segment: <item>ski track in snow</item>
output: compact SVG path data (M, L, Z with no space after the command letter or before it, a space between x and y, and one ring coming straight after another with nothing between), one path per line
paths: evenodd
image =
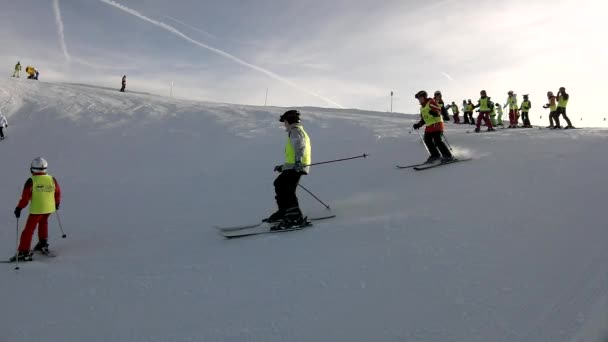
M274 210L273 166L281 162L285 134L278 117L286 108L194 102L76 85L0 79L0 102L9 122L6 141L1 142L0 249L8 258L15 249L15 219L12 212L28 173L29 161L40 154L47 159L64 192L60 217L69 238L61 239L55 217L50 220L50 244L59 257L48 259L40 258L16 271L9 265L2 266L0 288L0 341L453 341L573 341L600 341L605 335L608 288L608 256L605 208L608 129L556 131L532 129L502 130L489 134L465 134L471 128L449 124L446 135L456 154L475 160L421 172L395 169L394 164L414 163L427 158L417 134L409 129L417 116L340 109L302 108L304 124L312 140L314 162L369 153L369 158L315 167L301 183L330 205L338 217L301 231L231 240L222 239L213 226L251 223ZM326 211L304 192L299 192L301 207L310 215Z

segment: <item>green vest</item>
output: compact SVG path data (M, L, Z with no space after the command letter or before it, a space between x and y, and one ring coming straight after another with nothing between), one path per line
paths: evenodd
M568 100L567 100L561 95L560 94L558 101L558 107L562 108L566 108L567 106Z
M521 105L522 112L527 113L528 113L531 107L531 102L529 101L523 101Z
M55 184L52 176L48 175L33 175L31 179L33 183L32 190L32 194L29 212L32 214L48 214L56 211L55 204Z
M491 110L489 106L489 104L490 102L488 97L484 97L486 98L480 98L479 103L479 108L480 112L490 112Z
M509 108L510 110L514 110L518 109L517 102L516 98L512 96L508 99Z
M499 115L503 115L503 110L501 106L498 106L496 109Z
M457 104L456 106L455 104L451 106L452 110L454 114L459 114L459 110Z
M556 104L555 97L552 97L554 101L551 101L551 97L549 100L550 111L552 112L557 110L557 106Z
M474 107L472 103L470 105L468 102L466 108L467 112L472 112L474 111Z
M442 118L441 113L437 113L440 114L436 117L430 114L431 109L430 106L430 101L428 101L425 106L421 107L420 112L425 123L425 125L429 126L438 123L443 122Z
M496 116L495 110L495 106L492 105L490 111L490 116Z
M311 164L311 148L310 139L307 134L302 127L296 127L304 134L305 144L305 148L301 161L302 165L306 166ZM296 164L296 155L294 147L289 136L288 135L285 150L285 164Z

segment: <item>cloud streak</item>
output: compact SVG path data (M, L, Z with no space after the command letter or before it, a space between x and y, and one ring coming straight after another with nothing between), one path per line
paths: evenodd
M210 38L216 39L218 38L214 35L208 32L190 25L184 22L170 16L165 15L164 17L168 19L184 26L198 32L203 34Z
M237 63L262 73L289 86L293 88L320 99L329 104L340 108L344 108L342 105L332 100L314 92L304 88L285 78L273 72L247 62L239 58L219 49L210 46L193 39L170 25L152 19L145 16L137 11L127 7L112 0L99 0L102 2L117 8L142 20L148 22L164 29L198 46L206 49L231 60Z
M53 9L55 16L55 21L56 21L59 38L61 48L64 55L67 61L69 62L71 58L68 52L65 40L64 31L64 27L59 6L59 0L54 0L53 3Z

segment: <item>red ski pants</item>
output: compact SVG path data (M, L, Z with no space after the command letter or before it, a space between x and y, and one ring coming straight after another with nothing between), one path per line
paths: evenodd
M482 118L486 124L488 128L492 128L492 124L490 119L489 118L489 112L480 112L477 118L477 123L476 127L480 129Z
M510 125L513 126L517 126L518 122L517 110L515 109L513 109L509 111L509 115Z
M21 235L21 238L19 246L19 251L30 251L31 241L37 225L38 227L38 234L39 240L48 240L48 219L51 214L30 214L27 220L25 228Z

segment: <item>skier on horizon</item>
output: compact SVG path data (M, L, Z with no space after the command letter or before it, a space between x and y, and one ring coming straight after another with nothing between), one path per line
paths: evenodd
M498 116L496 126L503 126L504 129L503 118L502 120L503 114L503 109L499 103L495 103L496 111L498 114Z
M427 92L422 90L415 94L415 98L419 101L420 105L421 120L413 125L413 128L417 130L426 125L424 136L424 142L428 149L430 155L426 162L427 163L433 163L439 159L443 163L450 162L455 159L443 140L444 124L441 112L441 108L434 99L428 98Z
M454 123L456 124L460 124L461 122L460 123L459 111L458 106L454 103L456 102L452 102L450 107L453 113Z
M122 86L120 90L120 92L125 92L126 84L126 75L123 75L122 80Z
M34 251L39 251L46 254L49 253L48 246L48 217L57 210L59 209L61 197L61 191L57 180L46 172L48 167L47 161L41 157L37 157L31 162L30 171L32 175L25 183L20 201L14 211L16 219L20 217L22 209L30 204L29 215L25 227L22 233L17 253L9 261L31 261L33 253L30 249L32 238L37 225L38 227L38 243L34 246Z
M518 128L518 114L517 112L518 108L516 96L512 90L508 92L508 96L507 103L503 108L509 107L509 122L510 124L508 128Z
M556 123L559 127L559 116L562 115L566 121L568 125L563 129L570 129L575 128L566 114L566 110L567 104L569 100L569 95L565 91L565 87L560 87L557 96L557 110L555 116Z
M296 195L297 186L302 175L306 175L310 172L311 156L311 147L310 138L302 126L300 118L300 112L297 110L289 110L280 116L279 121L284 123L285 130L287 133L287 139L285 147L285 164L275 166L274 171L281 173L275 180L274 183L276 199L278 210L274 213L264 220L264 222L275 223L280 223L272 228L274 230L285 229L291 227L305 225L307 222L300 209L298 199Z
M3 130L6 127L8 127L7 119L6 118L2 113L0 110L0 140L6 139L5 138L5 136Z
M543 106L543 108L548 109L550 109L549 120L550 120L550 124L551 125L546 128L553 129L561 129L560 122L559 124L559 119L556 115L557 111L557 105L556 98L551 90L547 93L547 97L549 102ZM554 125L554 124L554 119L556 123L556 125Z
M491 111L491 107L489 107L493 105L485 90L480 90L480 98L474 108L479 108L479 113L475 130L476 134L480 132L481 122L482 118L488 127L487 131L493 131L495 130L492 125L489 115Z
M15 77L20 78L21 65L19 60L15 66L14 72L12 77Z
M473 114L475 106L473 104L471 100L472 99L468 99L467 104L467 111L464 116L468 116L470 125L475 125L475 121L473 117Z
M532 126L529 117L529 112L531 108L531 101L529 100L529 96L530 95L526 94L522 96L524 100L522 102L519 109L520 110L522 114L522 120L524 129L525 128L532 128Z

